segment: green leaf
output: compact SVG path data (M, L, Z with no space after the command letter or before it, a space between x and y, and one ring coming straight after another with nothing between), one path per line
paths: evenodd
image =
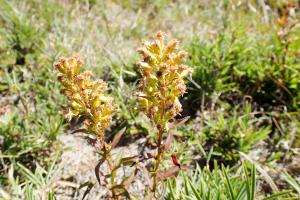
M200 193L199 193L191 182L192 181L188 180L189 185L194 195L195 195L197 200L202 200Z
M272 200L279 199L277 198L288 194L292 191L289 190L285 190L287 191L282 191L271 195L263 199L264 200Z
M225 175L226 180L226 184L229 191L229 192L230 196L229 194L231 200L235 200L235 196L234 193L230 180L226 171L225 167L222 165L222 170L224 177Z
M300 184L298 183L297 182L297 181L290 176L287 172L283 173L285 174L285 179L297 192L300 197Z
M251 186L250 200L254 200L255 199L256 185L256 179L255 175L256 177L256 171L254 163L252 166L251 175L251 184L252 188Z
M36 185L40 185L38 186L42 185L42 184L38 178L37 178L35 174L34 174L28 169L26 167L19 163L16 164L20 167L20 169L22 174L33 183Z

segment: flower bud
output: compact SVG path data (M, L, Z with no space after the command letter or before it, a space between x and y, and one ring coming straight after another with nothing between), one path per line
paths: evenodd
M177 47L179 43L179 41L175 40L173 40L169 42L164 53L165 56L173 52Z

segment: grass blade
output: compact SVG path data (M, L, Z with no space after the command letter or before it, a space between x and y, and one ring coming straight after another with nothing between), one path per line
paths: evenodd
M254 163L252 166L251 175L251 184L252 188L251 186L250 200L254 200L255 199L256 185L256 171Z
M229 192L230 196L229 194L231 200L235 200L235 197L233 189L230 181L228 177L228 175L224 166L222 164L222 169L223 175L224 175L226 180L226 184L228 188Z
M192 191L196 197L197 199L198 200L202 200L200 193L198 192L190 180L188 180L189 184L190 188L191 186Z
M296 180L291 177L287 172L283 173L285 174L285 179L297 192L300 197L300 184L296 182Z
M272 200L277 199L277 198L290 193L292 191L288 190L285 190L287 191L282 191L271 195L263 199L264 200Z

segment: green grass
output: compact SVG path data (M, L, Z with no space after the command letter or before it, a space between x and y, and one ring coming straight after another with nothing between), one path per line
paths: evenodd
M179 183L178 181L170 180L168 182L168 188L167 195L166 199L179 199L216 200L220 199L229 200L245 200L264 199L262 200L279 199L289 196L289 191L283 191L266 196L265 197L258 192L257 187L257 181L261 181L256 177L256 170L254 166L251 166L249 171L246 164L243 164L240 168L234 169L235 173L233 173L229 177L230 169L223 167L219 168L216 162L212 171L207 168L201 169L198 165L193 175L188 175L183 174L183 181Z
M195 67L195 71L193 75L194 84L191 82L191 93L189 96L192 105L198 108L202 98L204 98L206 104L219 104L226 103L231 106L248 97L257 108L262 108L267 111L274 110L274 106L280 108L285 107L290 111L297 111L299 107L299 91L300 83L298 78L299 74L299 56L295 56L297 49L293 45L298 46L299 40L293 40L288 50L284 49L276 33L278 30L271 26L269 27L273 32L262 33L261 31L254 31L250 32L245 28L246 24L238 24L241 26L237 31L230 27L216 36L213 40L207 41L206 40L193 42L189 47L190 57L189 64ZM295 34L299 31L296 27L290 34Z

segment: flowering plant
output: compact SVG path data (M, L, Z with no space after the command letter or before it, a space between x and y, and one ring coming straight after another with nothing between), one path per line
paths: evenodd
M119 161L113 162L111 154L111 149L116 146L125 130L124 128L115 136L111 143L107 142L105 136L104 132L111 122L112 120L112 115L115 110L115 107L113 103L113 98L106 93L108 88L107 83L100 79L92 81L92 72L88 71L80 73L80 69L83 61L77 55L69 58L60 58L58 62L54 64L54 67L59 70L58 80L61 82L64 88L60 91L69 99L69 107L65 117L70 120L74 117L84 117L86 129L83 130L90 134L94 134L96 137L96 144L98 144L98 149L101 156L101 159L95 168L96 178L101 186L100 175L104 176L104 186L110 190L112 198L117 199L125 193L128 195L127 188L130 183L127 176L126 183L124 179L121 183L117 183L116 178L116 170L129 159L124 158ZM110 171L108 175L106 175L100 170L100 166L106 161Z
M152 195L155 195L157 185L159 180L163 180L175 173L180 167L180 166L174 154L172 159L175 166L165 173L161 173L160 168L160 164L164 153L170 148L172 135L169 131L178 121L171 123L169 122L182 111L182 107L178 98L186 92L186 86L183 78L192 73L192 69L185 65L181 64L182 59L187 56L187 52L183 51L175 52L179 42L175 40L170 41L165 47L164 41L166 35L162 32L158 32L156 35L156 40L150 42L146 41L142 47L137 50L142 55L143 60L137 63L139 69L142 76L142 78L136 92L140 105L140 110L144 112L153 123L157 129L156 142L157 151L154 157L155 162L151 172L153 180L151 191ZM163 144L163 138L168 135L166 140ZM185 119L179 123L183 123L186 119Z
M122 196L132 197L127 190L137 173L137 169L141 169L147 177L148 183L151 190L146 192L147 198L151 199L155 198L158 184L185 167L181 166L175 155L171 155L174 166L165 172L162 172L159 165L164 158L164 153L170 149L172 139L172 135L169 130L179 124L183 123L188 119L178 120L173 119L181 112L182 108L178 98L186 92L186 86L183 79L193 71L186 65L181 64L182 59L187 56L187 52L183 51L175 53L178 44L178 40L172 40L165 47L164 44L165 33L159 31L156 36L156 40L152 42L145 42L142 48L137 49L144 59L136 64L142 75L141 81L137 89L137 94L141 111L145 113L158 130L156 137L156 152L149 157L155 161L149 171L141 162L145 159L140 159L140 156L132 156L119 159L113 160L111 154L111 149L116 146L125 130L124 128L117 134L111 142L107 142L104 132L111 122L113 113L116 108L113 103L113 98L106 93L108 86L103 80L92 80L92 72L88 71L80 72L82 61L79 56L75 56L68 58L61 58L53 65L60 73L57 78L63 85L62 93L68 98L69 107L66 113L66 117L69 121L74 117L84 117L84 123L86 127L85 132L95 135L101 159L95 169L96 176L101 186L100 175L104 176L104 181L105 185L111 192L110 198L118 199ZM116 181L116 172L120 167L126 165L135 168L132 174L119 182ZM109 174L105 175L99 168L106 161L110 169ZM163 142L165 136L168 138Z

